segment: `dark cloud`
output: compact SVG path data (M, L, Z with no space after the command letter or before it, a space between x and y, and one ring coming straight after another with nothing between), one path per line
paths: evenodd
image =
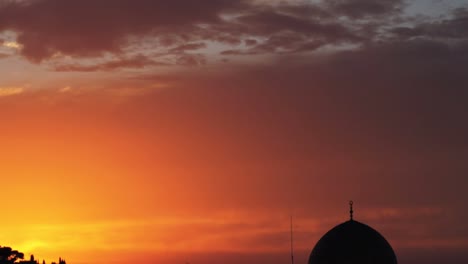
M58 52L76 56L97 56L105 52L120 52L128 37L134 35L150 34L158 31L183 32L188 29L195 27L199 23L211 24L220 22L219 13L241 5L238 1L217 0L213 1L158 1L146 0L134 2L129 0L95 1L90 0L66 2L57 0L12 1L4 0L0 4L0 30L14 30L19 34L18 41L25 46L21 53L31 60L37 62L50 57Z
M142 55L126 58L121 58L108 61L102 63L92 64L82 64L78 63L64 64L57 64L52 67L55 71L62 72L70 72L68 71L80 72L108 71L125 68L143 68L149 66L167 66L169 63L160 62L150 59Z
M206 48L206 44L204 43L190 43L186 44L180 45L169 50L170 53L179 53L189 51L197 50L202 48Z
M370 16L381 16L398 13L402 11L403 5L403 0L383 0L379 1L367 0L332 0L326 2L329 6L331 10L334 14L346 16L352 18L367 18Z
M244 41L247 46L251 46L256 44L259 42L254 39L247 39Z
M459 40L467 38L466 28L467 14L466 9L461 8L454 10L451 16L431 21L403 18L404 1L398 0L371 1L367 0L338 0L315 3L300 2L272 4L256 4L251 1L230 1L224 0L189 2L176 0L170 2L145 0L136 2L128 0L111 1L107 0L97 2L89 0L66 3L59 0L44 0L22 1L2 0L0 7L0 30L17 32L17 40L23 47L19 52L31 61L40 62L60 54L80 58L86 57L103 58L107 53L128 57L128 51L144 47L149 53L144 56L159 56L163 53L179 55L171 60L173 65L186 64L197 65L204 64L203 56L185 53L205 48L208 41L218 42L231 47L220 53L226 55L276 54L306 53L328 47L365 45L379 41L399 41L417 38L439 39L443 41L454 38ZM404 27L397 22L407 21ZM94 67L97 71L103 67ZM238 46L244 43L244 47Z
M447 18L440 20L428 22L421 21L414 26L402 27L397 27L392 30L396 34L401 37L412 38L418 37L433 38L445 40L468 40L468 10L464 8L460 8L453 11L449 18Z
M251 14L238 17L237 21L242 24L246 25L247 32L253 35L269 35L287 31L294 32L298 34L303 34L308 36L323 37L331 40L340 39L354 39L355 37L345 26L337 23L326 23L313 19L306 19L302 17L298 17L291 15L282 13L281 9L277 10L271 9L267 9Z
M252 43L251 48L247 49L235 49L225 50L220 53L222 55L245 55L268 54L288 54L315 50L323 46L327 42L318 40L314 41L308 41L307 38L302 37L295 34L279 34L271 37L261 43L256 45Z
M274 53L279 51L296 52L310 51L325 45L340 45L348 43L359 43L373 39L375 32L365 31L369 26L356 23L351 20L344 22L339 19L340 15L354 18L368 15L391 16L399 10L400 1L386 1L376 2L360 0L337 1L318 4L308 3L282 3L278 5L256 4L251 1L233 1L223 0L190 2L177 0L171 2L146 0L140 1L120 0L114 1L106 0L97 2L89 0L68 2L57 0L44 0L24 1L2 0L0 7L0 30L9 30L18 33L17 41L22 44L21 54L33 62L40 62L59 54L69 55L75 57L101 57L107 53L122 54L131 46L140 47L144 44L137 40L145 38L145 45L152 45L152 49L160 47L167 48L169 53L185 49L204 48L198 44L204 41L213 41L236 46L246 40L246 44L255 50L246 53ZM182 56L181 61L185 58L194 56ZM376 22L368 19L369 24ZM264 44L260 39L267 39Z
M196 66L205 65L206 63L206 59L204 55L200 54L182 54L176 59L176 63L177 65L188 66Z

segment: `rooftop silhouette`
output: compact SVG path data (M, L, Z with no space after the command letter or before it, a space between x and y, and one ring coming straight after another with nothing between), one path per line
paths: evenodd
M391 246L381 234L369 226L353 219L353 203L351 200L350 205L350 220L336 226L326 233L317 243L311 253L309 259L309 264L397 264L396 256Z

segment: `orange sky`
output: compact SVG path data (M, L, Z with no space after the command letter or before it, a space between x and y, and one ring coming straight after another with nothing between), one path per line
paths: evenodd
M110 2L41 0L0 2L0 175L3 185L1 194L5 207L0 222L0 243L49 262L63 256L70 263L216 263L283 263L289 261L289 217L293 215L297 263L304 263L317 240L330 228L348 219L348 200L355 200L355 218L378 229L394 247L400 263L466 263L463 254L468 248L466 193L468 165L467 125L468 103L466 68L468 62L467 7L458 1L442 1L431 5L415 0L406 5L399 1L335 1L333 5L303 1L288 1L273 4L261 1L206 1L195 4L177 0L171 2L118 0L109 8Z
M54 91L3 98L1 131L1 173L5 188L2 194L12 213L2 218L1 242L48 260L63 256L76 263L110 263L132 258L137 253L142 260L172 256L166 261L181 262L194 255L220 252L250 254L282 253L287 257L289 218L291 213L295 218L297 257L304 259L320 236L331 227L347 219L347 199L356 199L356 217L383 232L396 249L417 248L466 249L468 242L464 236L456 234L463 224L456 200L463 187L455 186L460 180L439 178L439 172L466 170L464 158L443 160L444 153L403 153L388 147L388 153L384 149L355 145L369 144L368 140L353 136L358 142L343 142L337 146L324 133L321 120L312 121L304 137L300 137L302 124L292 120L294 114L283 110L272 115L259 109L233 114L240 102L216 101L223 94L201 94L197 102L190 102L194 97L191 90L180 94L175 90L168 89L143 96L137 96L115 101L110 94L95 92L79 98L72 94L64 96ZM260 97L253 102L241 102L245 108L257 107ZM444 226L454 232L453 236L437 231ZM421 186L421 178L428 173L432 173ZM448 165L429 165L436 160ZM420 151L418 145L411 151ZM325 113L317 117L326 119Z

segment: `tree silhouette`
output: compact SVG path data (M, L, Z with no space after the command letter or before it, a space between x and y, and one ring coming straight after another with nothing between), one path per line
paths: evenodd
M24 254L16 250L12 250L12 248L8 247L1 247L0 245L0 264L8 264L15 263L18 259L22 259L24 258Z

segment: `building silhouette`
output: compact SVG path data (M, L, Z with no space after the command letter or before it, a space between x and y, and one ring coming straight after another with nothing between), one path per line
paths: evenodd
M367 225L353 219L353 203L351 200L350 205L350 220L336 226L326 233L317 243L311 253L309 259L308 264L397 264L397 258L391 246L381 234Z
M8 247L0 246L0 264L39 264L39 262L35 259L34 255L31 255L29 260L24 260L24 255L23 253L18 251L19 250L14 250L10 247ZM59 262L53 262L50 264L66 264L65 260L61 258L59 258ZM42 264L46 264L46 260L42 260Z
M31 255L30 258L30 260L23 260L18 262L18 263L23 264L37 264L39 263L35 260L34 255Z

